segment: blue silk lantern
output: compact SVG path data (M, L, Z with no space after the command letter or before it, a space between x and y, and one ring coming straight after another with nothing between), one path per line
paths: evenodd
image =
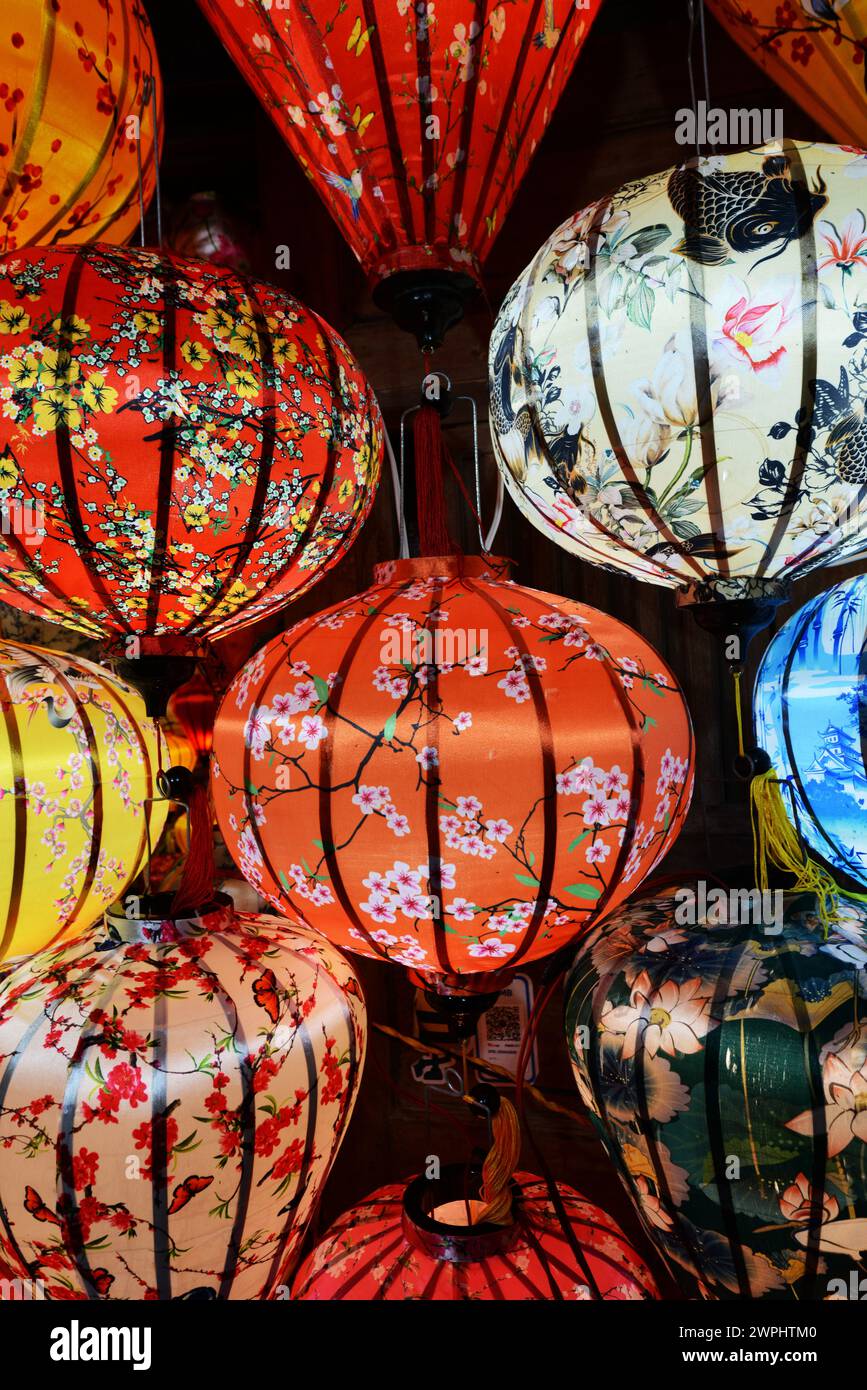
M867 679L867 576L854 576L810 600L783 625L766 650L756 678L754 713L757 742L766 750L777 776L786 780L782 802L806 845L844 887L867 888Z

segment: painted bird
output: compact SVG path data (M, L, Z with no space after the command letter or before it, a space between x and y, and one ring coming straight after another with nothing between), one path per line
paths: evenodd
M331 186L344 194L350 202L353 220L357 222L360 216L359 206L362 195L363 187L362 174L360 169L355 169L349 178L337 174L332 171L323 168L322 172L328 182Z

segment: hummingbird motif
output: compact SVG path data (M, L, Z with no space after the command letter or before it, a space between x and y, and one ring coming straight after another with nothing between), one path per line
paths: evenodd
M360 217L359 206L363 189L362 174L360 169L355 169L349 179L326 169L321 170L329 184L347 197L350 201L353 219L356 223Z

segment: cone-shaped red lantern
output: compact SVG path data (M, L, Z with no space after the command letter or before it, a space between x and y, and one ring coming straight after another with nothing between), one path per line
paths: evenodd
M314 184L378 292L379 301L431 348L462 311L462 298L476 286L480 268L504 220L526 168L554 110L598 10L600 0L524 0L474 9L458 0L436 0L436 4L369 0L363 5L336 6L315 0L293 6L263 5L257 0L199 0L202 9Z
M369 386L344 343L318 316L281 291L218 267L157 252L103 247L26 250L0 265L0 389L6 397L0 429L0 476L7 522L0 530L0 599L120 645L136 683L143 683L148 659L171 657L174 685L190 674L180 661L197 654L205 635L218 635L256 619L302 593L346 552L370 507L379 475L382 435L379 411Z
M320 938L270 918L235 915L225 897L187 918L170 918L159 902L143 903L140 919L118 915L72 944L42 953L8 977L0 994L0 1143L4 1154L0 1188L0 1253L20 1277L43 1281L47 1298L60 1299L261 1298L279 1292L351 1115L365 1051L365 1012L359 985L345 959Z
M416 969L441 990L491 987L492 974L549 954L579 936L636 888L677 837L689 803L692 783L692 734L687 707L674 677L647 641L615 619L576 602L507 583L484 560L451 556L403 561L381 566L373 589L300 623L268 644L234 677L215 725L212 785L221 832L243 875L284 913L306 921L337 944Z
M747 54L835 140L861 148L867 145L867 102L865 98L865 48L867 44L867 4L862 0L769 0L707 0L711 12ZM759 143L754 134L744 138L744 142ZM742 113L751 120L752 112Z
M565 1184L557 1184L564 1222L543 1180L521 1171L512 1177L512 1218L502 1226L487 1222L467 1223L484 1204L468 1192L468 1175L464 1166L446 1167L436 1181L420 1176L405 1187L399 1184L381 1188L338 1220L299 1270L293 1286L293 1298L301 1300L483 1300L639 1300L660 1298L649 1270L612 1219Z

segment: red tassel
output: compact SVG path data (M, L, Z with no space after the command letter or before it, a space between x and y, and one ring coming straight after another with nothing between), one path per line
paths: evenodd
M416 488L420 551L421 556L436 556L454 554L458 548L450 539L447 526L444 475L447 453L442 434L440 413L431 405L424 403L417 412L413 421Z
M181 879L171 906L171 915L176 918L195 911L206 905L212 897L215 873L211 810L207 783L196 781L190 794L188 818L188 852Z

